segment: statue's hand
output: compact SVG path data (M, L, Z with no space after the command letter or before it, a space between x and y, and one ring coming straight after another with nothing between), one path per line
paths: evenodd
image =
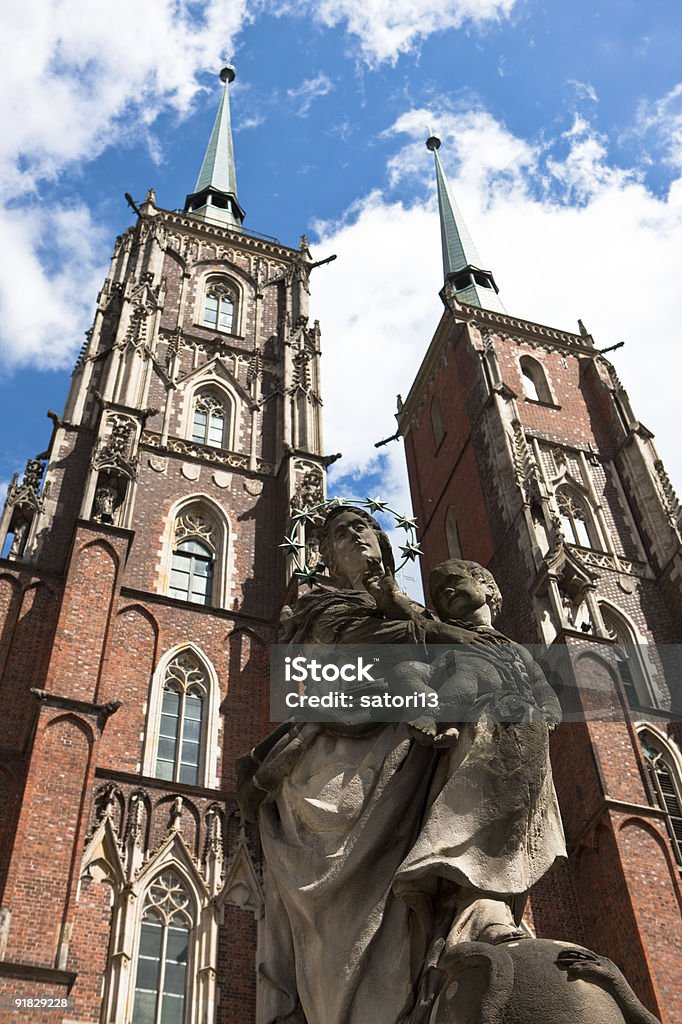
M363 580L365 588L375 602L379 610L389 618L410 618L415 604L401 591L394 577L390 574L378 575L374 569L370 569Z
M570 977L578 977L588 980L597 980L611 988L616 988L628 984L621 972L615 964L607 958L582 949L564 949L558 956L556 961L558 968L566 970Z

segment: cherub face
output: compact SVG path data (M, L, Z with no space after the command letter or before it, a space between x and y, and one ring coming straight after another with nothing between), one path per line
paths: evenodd
M464 567L453 568L439 584L431 596L437 613L443 621L449 621L457 619L465 621L477 610L487 604L490 596L489 589L485 583L474 576Z
M331 543L336 569L342 575L351 580L368 571L372 562L381 563L382 557L378 539L372 527L360 517L350 511L339 514L334 520L331 526Z

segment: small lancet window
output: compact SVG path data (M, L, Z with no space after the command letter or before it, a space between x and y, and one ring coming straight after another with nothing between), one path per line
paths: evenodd
M190 653L185 652L174 658L168 665L163 686L163 693L155 774L157 778L194 785L198 783L201 760L203 723L207 685L206 674L196 658Z
M562 530L568 543L578 546L592 548L597 547L591 516L584 503L570 490L562 487L557 494L557 502Z
M446 537L449 557L455 559L462 558L462 548L458 524L454 510L451 505L447 510L445 523L446 531Z
M548 404L555 404L543 366L535 358L525 355L520 358L520 365L524 394L527 400Z
M226 430L228 415L225 403L213 392L203 392L197 395L194 404L192 423L192 440L197 443L208 445L214 447L225 447Z
M227 283L221 280L209 280L207 284L204 302L203 319L203 324L221 332L228 333L233 333L236 302L234 292Z
M619 675L629 706L636 707L653 704L649 685L635 638L625 621L608 607L601 606L602 615L607 634L615 643L614 654Z
M135 998L132 1020L137 1024L181 1024L185 1019L185 1006L188 995L188 945L191 922L189 911L190 899L183 885L173 872L168 871L161 875L151 886L146 899L140 929L135 988Z
M430 414L434 439L435 447L438 448L445 437L445 431L443 423L441 404L438 396L434 396L431 403Z
M666 812L666 824L677 863L682 865L682 781L671 753L663 748L663 744L659 744L649 732L645 731L640 736L646 764L658 806Z

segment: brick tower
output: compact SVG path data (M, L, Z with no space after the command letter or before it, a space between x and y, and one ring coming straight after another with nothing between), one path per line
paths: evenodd
M581 323L575 335L506 314L493 277L482 265L453 199L438 156L439 140L431 137L426 146L434 152L441 219L445 284L441 294L445 310L397 420L404 439L414 508L424 552L425 588L430 568L445 558L463 556L491 568L505 598L499 628L524 643L549 645L549 665L561 662L562 697L574 721L562 725L552 737L555 780L566 831L569 858L531 893L528 923L537 935L574 940L610 957L620 966L643 1001L667 1024L682 1020L682 937L680 871L682 867L682 761L679 724L682 692L675 654L682 639L682 511L647 430L635 417L618 375Z
M319 327L308 320L310 254L304 236L297 250L243 229L235 178L228 91L235 72L226 67L219 110L196 186L180 213L159 208L151 189L131 226L118 238L62 417L50 413L54 429L46 452L29 462L23 480L11 483L2 520L0 693L0 990L14 998L70 998L69 1008L45 1011L23 1007L18 1018L0 1003L0 1020L104 1022L108 1024L252 1024L256 1019L256 947L262 894L253 839L240 826L234 798L233 760L268 731L267 654L288 575L287 555L273 556L286 530L289 506L298 494L310 503L323 489L319 385Z

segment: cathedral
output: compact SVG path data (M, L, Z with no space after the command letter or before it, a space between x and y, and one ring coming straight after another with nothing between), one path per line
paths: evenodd
M292 573L293 510L323 502L327 464L322 438L319 324L309 318L309 282L315 264L304 235L297 249L245 229L237 189L230 117L230 67L222 70L223 94L195 187L181 212L161 208L150 190L127 231L117 239L62 415L53 414L50 441L10 486L0 525L0 774L0 1019L90 1024L267 1024L259 997L259 941L263 911L263 869L256 834L239 818L234 761L269 732L268 655ZM531 935L566 938L599 950L618 963L642 1001L667 1024L682 1016L682 770L677 645L682 639L682 511L646 428L637 421L615 370L582 323L575 335L507 315L492 273L484 269L451 192L432 136L443 245L443 317L398 411L426 572L448 556L473 559L492 569L503 593L501 628L518 640L543 647L548 675L571 713L553 736L553 766L570 856L532 891L524 925Z

